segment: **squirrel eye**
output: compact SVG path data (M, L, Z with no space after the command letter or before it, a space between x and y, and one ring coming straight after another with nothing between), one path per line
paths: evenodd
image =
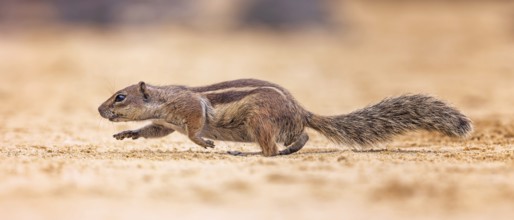
M121 94L118 94L115 98L115 102L123 102L121 101L125 100L126 96Z

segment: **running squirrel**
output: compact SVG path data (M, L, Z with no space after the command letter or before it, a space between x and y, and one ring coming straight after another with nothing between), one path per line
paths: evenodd
M466 137L472 130L471 120L456 109L442 101L426 95L406 95L385 99L378 103L350 113L336 116L321 116L310 112L303 108L287 90L277 84L255 79L240 79L199 87L192 87L172 85L168 86L154 86L141 82L127 87L115 93L98 108L100 116L114 122L151 120L151 124L137 130L124 131L113 136L119 140L126 138L156 138L163 137L175 131L185 134L193 142L205 148L211 148L215 146L212 140L244 142L258 142L264 156L287 155L299 151L309 139L304 128L309 127L319 132L335 143L344 144L356 148L368 146L389 140L394 136L410 131L421 129L431 131L437 131L449 136ZM283 143L285 149L279 151L277 143ZM234 155L247 155L237 151L228 151Z

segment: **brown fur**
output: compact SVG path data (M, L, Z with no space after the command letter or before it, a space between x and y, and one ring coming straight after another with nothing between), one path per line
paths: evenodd
M165 136L175 131L185 134L195 143L205 148L214 146L213 142L205 139L245 142L258 142L264 156L287 155L300 150L310 138L304 131L305 127L310 127L320 132L334 142L355 146L367 146L388 140L394 136L409 131L419 129L438 131L451 136L465 136L472 131L471 121L457 110L437 99L423 95L410 95L387 99L375 105L344 115L326 117L313 114L302 107L287 90L273 83L251 79L241 79L200 87L170 86L151 86L142 82L128 87L117 92L98 108L101 116L115 122L151 120L151 124L137 130L122 132L114 135L115 139L134 138L156 138ZM286 148L280 152L276 143L283 143ZM116 101L117 95L125 95L124 101ZM240 155L244 154L239 152L231 152Z

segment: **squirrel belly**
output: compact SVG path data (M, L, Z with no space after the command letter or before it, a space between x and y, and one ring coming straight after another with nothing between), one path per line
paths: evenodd
M470 134L473 129L471 120L454 108L448 105L442 101L432 97L424 95L405 95L386 99L374 105L343 115L325 117L316 115L309 117L307 122L308 126L319 132L334 142L358 147L370 145L390 140L393 136L402 134L409 131L418 130L437 131L449 136L464 137Z
M124 131L113 136L119 140L127 138L160 138L177 131L185 135L194 143L205 148L214 147L214 140L245 142L256 142L260 147L264 156L286 155L299 151L309 139L304 129L309 126L334 142L355 147L372 145L389 140L408 131L419 130L437 131L450 136L465 137L472 131L471 120L457 110L439 99L424 95L407 95L386 99L374 105L346 114L334 116L322 116L314 114L304 109L287 90L276 84L256 79L240 79L199 87L171 86L154 86L141 82L118 91L102 104L98 109L101 116L114 122L137 121L153 121L148 125L136 130ZM282 143L286 149L279 150L277 143ZM236 155L246 155L240 152L230 152Z

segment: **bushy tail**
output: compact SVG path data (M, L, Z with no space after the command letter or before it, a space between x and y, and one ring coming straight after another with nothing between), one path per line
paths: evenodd
M386 99L376 104L353 112L345 115L331 116L325 117L311 114L307 120L307 125L312 128L318 131L331 140L338 143L361 146L371 145L391 139L392 137L409 131L421 129L432 131L438 131L450 136L466 136L473 130L471 120L454 108L442 101L432 97L423 95L407 95L398 97Z

